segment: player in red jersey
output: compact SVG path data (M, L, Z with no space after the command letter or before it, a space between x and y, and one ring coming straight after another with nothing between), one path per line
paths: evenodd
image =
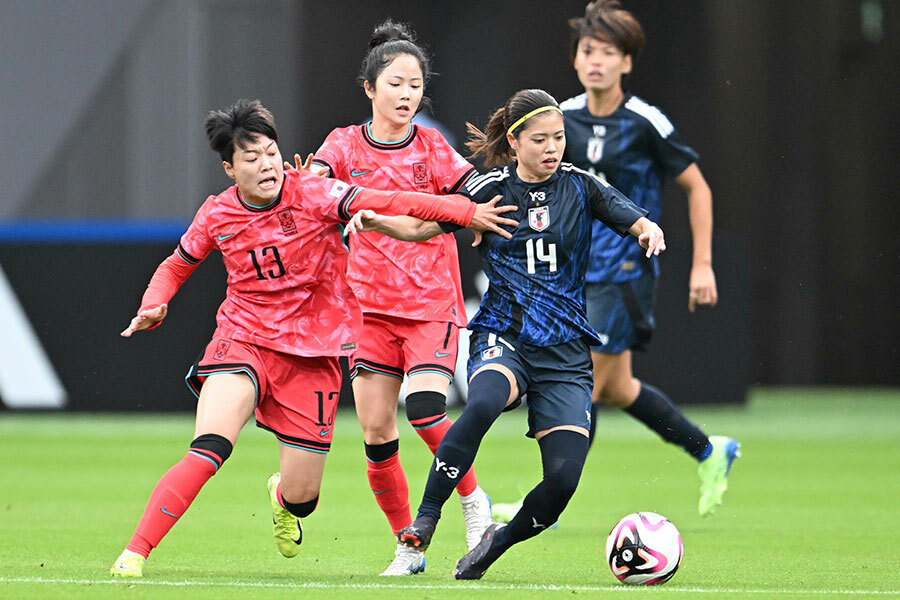
M284 172L273 117L258 101L241 100L227 110L211 112L204 123L211 148L222 156L224 170L237 184L205 201L173 254L161 263L150 281L136 316L121 335L129 338L135 331L157 327L166 315L169 300L202 260L217 248L222 254L228 275L226 297L217 314L217 328L201 359L190 370L186 381L198 397L195 437L185 458L171 468L156 485L132 539L109 571L116 576L141 577L144 560L190 505L201 488L229 457L243 425L255 414L257 425L274 433L279 443L281 473L269 477L268 488L273 510L276 545L284 557L296 556L302 537L299 518L309 515L316 506L340 388L339 356L354 352L362 319L359 306L346 280L347 257L338 227L360 209L374 207L393 213L410 214L467 225L474 229L495 230L501 208L484 211L463 197L440 197L416 193L372 191L302 171Z
M446 396L456 366L458 329L467 325L455 237L442 234L422 243L398 241L372 231L352 238L348 279L363 309L364 327L352 366L353 388L359 420L363 429L369 482L378 503L388 520L394 534L411 523L407 481L398 454L397 401L404 375L408 375L406 410L408 420L433 453L452 423L446 414ZM438 194L454 194L476 171L436 130L411 123L424 101L423 92L430 75L430 61L407 27L388 20L374 30L359 78L372 106L371 122L333 130L316 153L313 166L339 179L382 190L415 190ZM467 547L476 545L490 522L490 500L480 487L471 469L457 486L466 523ZM393 562L381 575L408 575L424 571L424 554L398 544Z

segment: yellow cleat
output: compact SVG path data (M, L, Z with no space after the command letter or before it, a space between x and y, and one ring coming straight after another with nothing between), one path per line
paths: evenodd
M712 453L698 466L698 473L701 480L700 497L698 508L700 516L707 516L712 514L717 506L722 504L722 498L727 488L727 480L733 461L741 456L740 445L736 440L722 436L713 436L709 438L713 448Z
M276 545L279 551L284 557L291 558L299 554L302 540L302 527L299 519L281 506L276 494L280 478L280 473L275 473L270 476L267 482L268 493L273 512L273 531Z
M125 577L142 578L142 568L145 562L145 558L139 554L126 549L121 554L109 570L110 575L117 577Z

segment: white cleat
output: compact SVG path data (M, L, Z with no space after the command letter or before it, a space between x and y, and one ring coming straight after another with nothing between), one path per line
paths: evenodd
M491 498L478 486L470 495L460 497L466 529L466 541L469 552L478 545L485 531L492 522Z
M397 576L414 575L425 571L426 561L424 553L409 547L402 543L398 543L394 559L384 572L379 575L384 576Z

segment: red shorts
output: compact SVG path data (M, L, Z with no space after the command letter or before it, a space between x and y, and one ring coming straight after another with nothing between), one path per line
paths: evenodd
M451 322L420 321L385 315L364 314L362 331L358 339L358 348L352 359L351 377L355 377L359 368L403 379L404 373L411 375L419 373L441 373L452 381L456 365L458 344L458 327Z
M327 453L331 445L334 419L341 388L341 371L337 357L305 357L292 355L241 341L214 337L200 358L188 371L185 383L198 398L203 381L208 375L228 373L242 373L250 377L256 389L255 412L257 426L272 432L282 444L318 453Z

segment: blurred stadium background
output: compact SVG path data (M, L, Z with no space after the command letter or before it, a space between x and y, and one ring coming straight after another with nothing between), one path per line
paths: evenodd
M192 410L194 401L179 379L209 338L224 288L224 270L213 256L177 295L164 328L128 341L117 337L133 314L149 275L174 246L203 198L229 185L200 127L206 112L242 97L258 98L276 114L283 154L313 152L332 128L366 119L369 105L355 79L372 27L388 16L410 23L434 55L433 114L460 143L467 119L482 126L493 109L520 87L543 87L561 101L582 91L567 59L567 18L583 14L584 0L314 2L277 0L3 0L0 4L0 329L0 410L63 407L72 410ZM740 403L751 386L900 386L897 226L900 222L900 128L896 97L900 84L900 3L893 0L628 0L623 4L641 20L649 41L627 88L664 109L689 143L701 153L701 166L713 189L716 219L715 259L721 306L692 315L686 311L690 242L684 197L669 185L664 222L671 250L663 262L658 331L649 355L638 357L637 374L665 386L679 402ZM472 280L478 258L460 238L467 295L477 297Z

